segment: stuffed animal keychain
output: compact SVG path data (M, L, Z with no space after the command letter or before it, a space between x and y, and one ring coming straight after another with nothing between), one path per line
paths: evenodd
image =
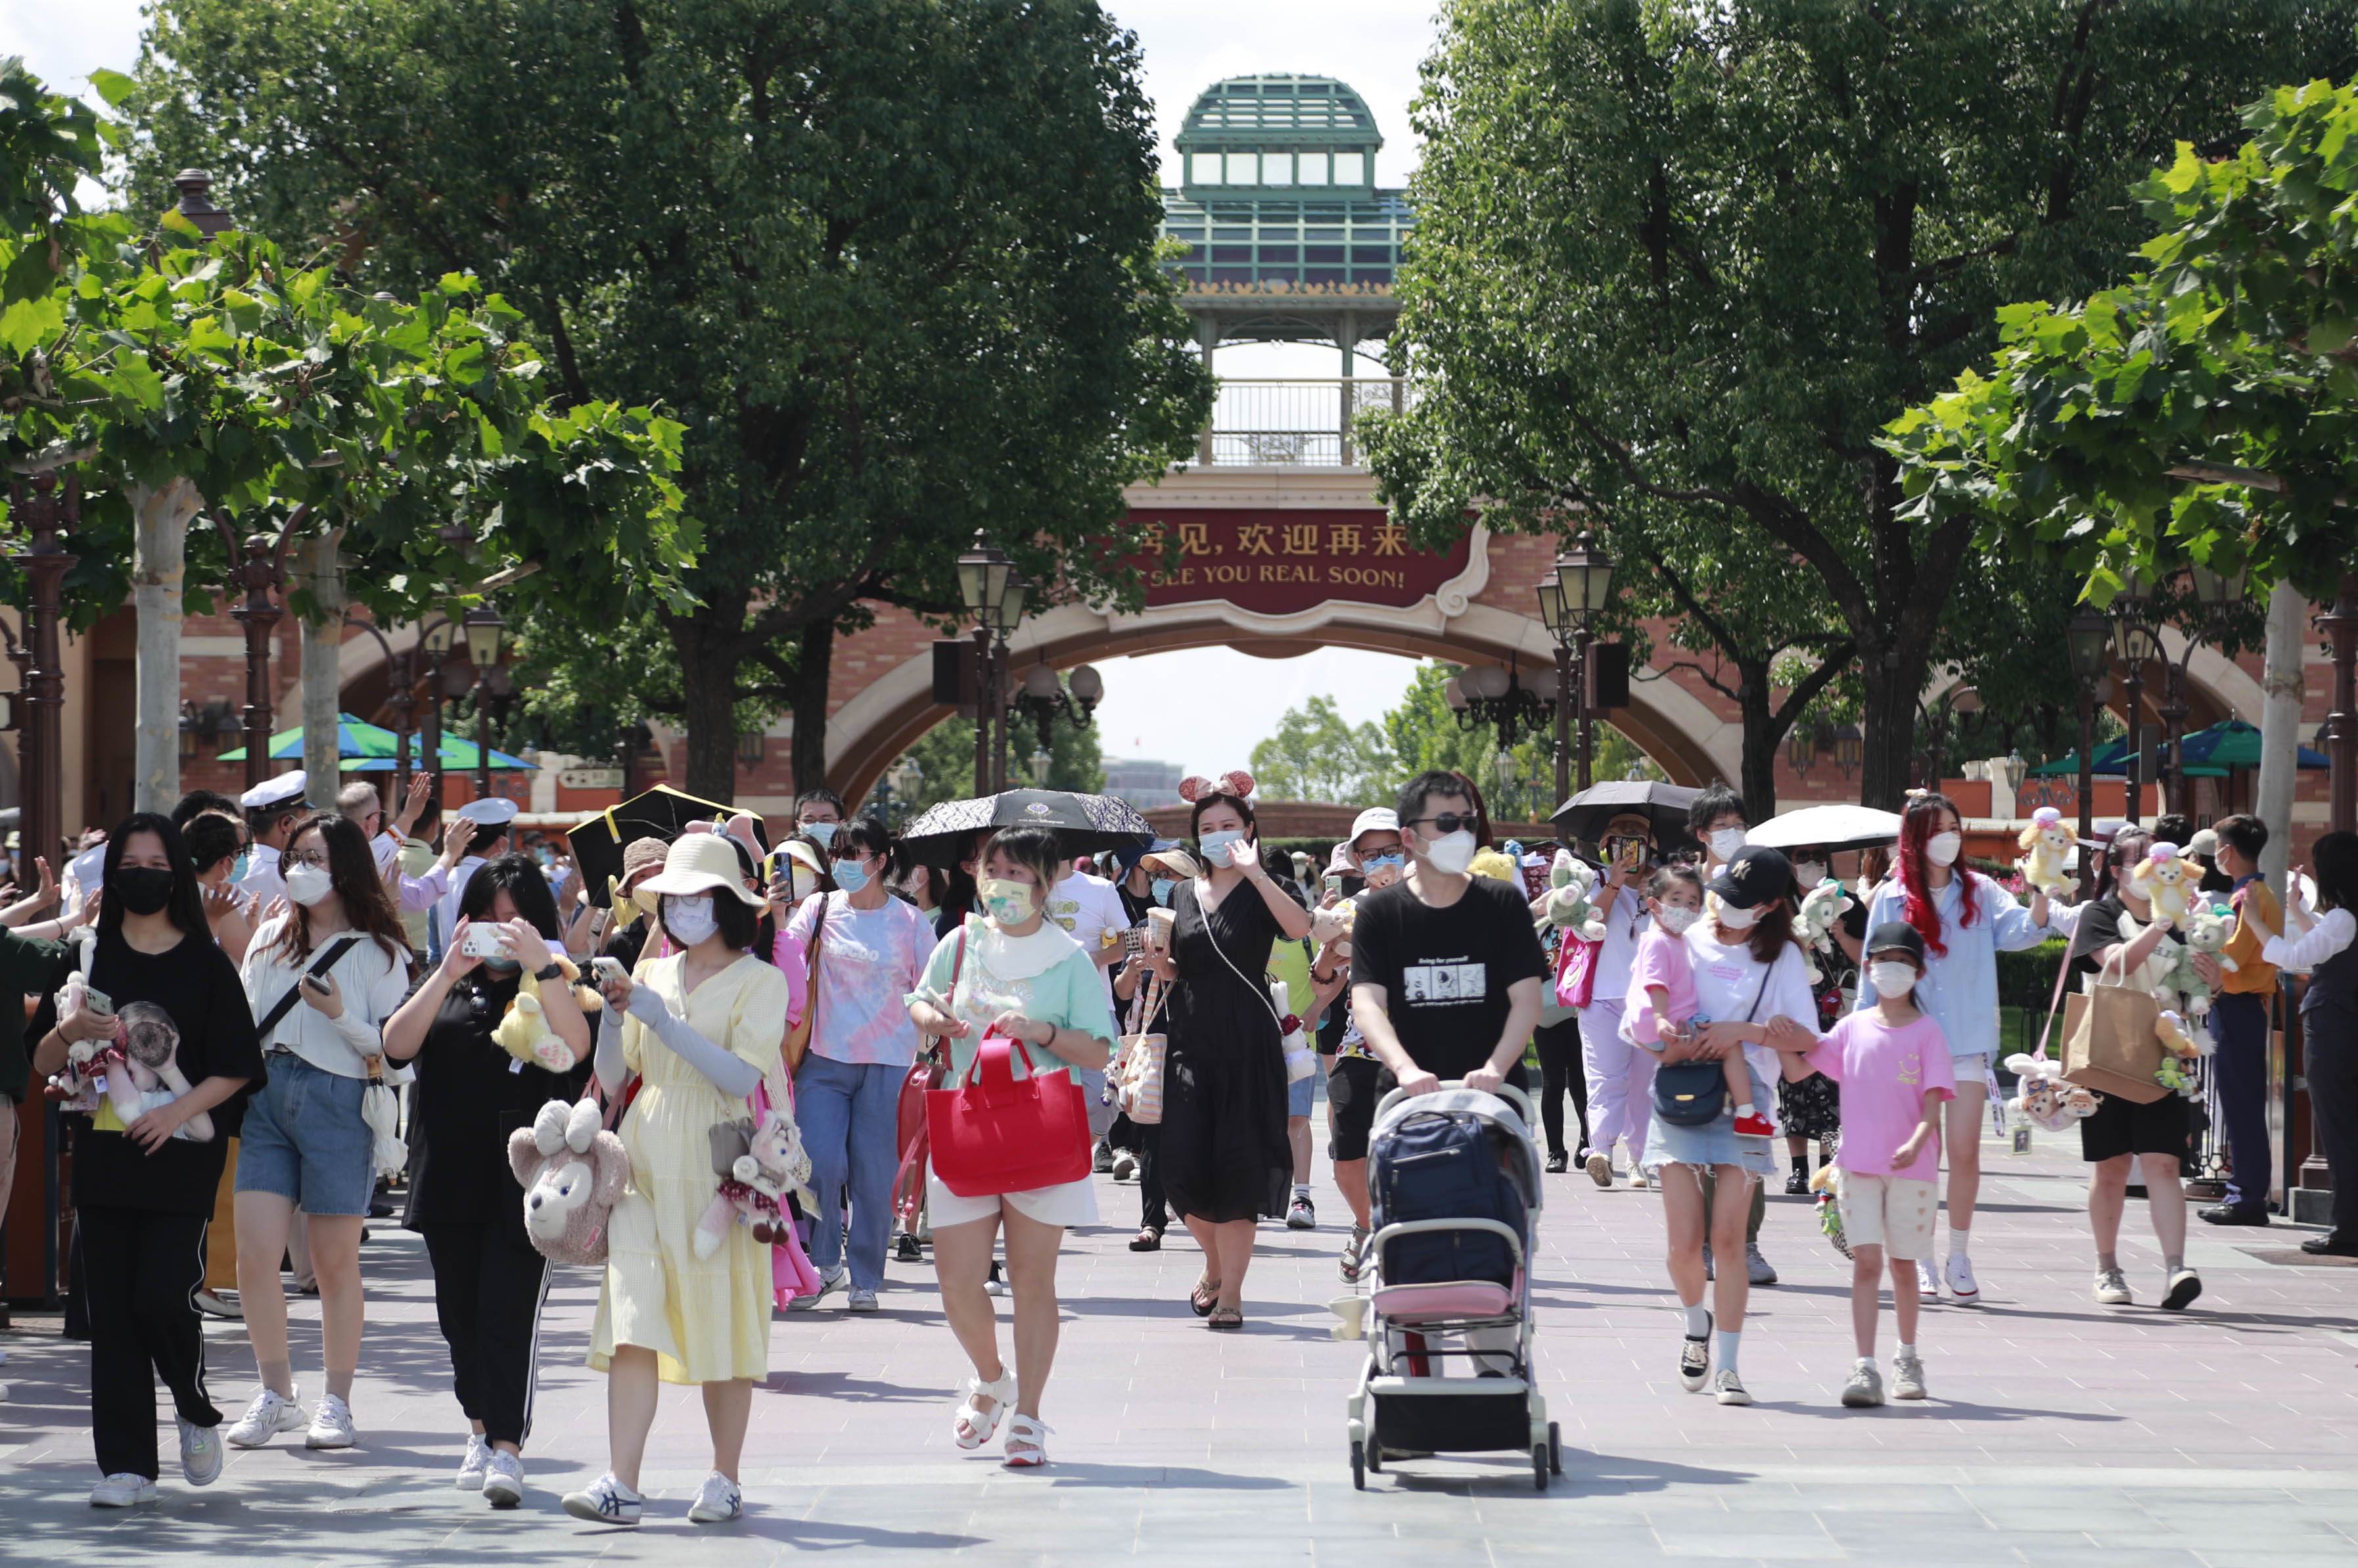
M2190 914L2192 893L2200 880L2200 868L2180 854L2178 846L2168 842L2156 842L2131 869L2129 881L2133 891L2149 902L2154 921L2172 929L2182 929Z
M708 1130L719 1189L693 1232L692 1247L697 1259L705 1260L719 1249L732 1223L749 1225L755 1241L765 1246L783 1240L789 1222L784 1210L784 1195L788 1189L806 1189L813 1165L793 1118L773 1109L757 1122L751 1117L716 1124Z
M1806 892L1800 905L1800 935L1810 984L1816 985L1824 979L1816 961L1816 955L1834 952L1833 934L1843 914L1855 903L1836 880L1829 878Z

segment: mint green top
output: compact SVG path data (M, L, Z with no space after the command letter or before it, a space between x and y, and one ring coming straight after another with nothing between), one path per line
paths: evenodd
M907 1001L925 1000L974 1026L967 1037L950 1040L952 1086L964 1083L989 1021L1011 1009L1031 1019L1083 1033L1112 1045L1118 1032L1098 971L1078 943L1054 923L1043 920L1040 929L1026 938L1006 939L979 916L969 916L963 929L939 941ZM1064 1070L1067 1065L1044 1048L1021 1043L1012 1058L1015 1077L1029 1076L1035 1051L1043 1072ZM962 968L957 956L961 935L967 943ZM955 998L948 997L954 971L957 975Z

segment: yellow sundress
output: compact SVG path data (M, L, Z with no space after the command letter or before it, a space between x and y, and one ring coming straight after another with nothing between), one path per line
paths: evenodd
M588 1364L604 1371L617 1345L654 1349L663 1381L687 1384L765 1377L773 1295L771 1251L741 1226L731 1226L723 1246L707 1260L695 1258L693 1230L718 1190L709 1152L708 1128L750 1114L747 1098L727 1096L682 1061L636 1018L624 1019L623 1054L643 1083L619 1130L631 1157L632 1177L611 1217L609 1252ZM645 960L633 976L701 1034L762 1071L779 1107L789 985L778 968L750 955L700 984L691 997L682 995L683 955Z

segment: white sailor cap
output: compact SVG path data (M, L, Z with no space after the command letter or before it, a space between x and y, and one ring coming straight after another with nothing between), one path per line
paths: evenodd
M520 810L514 799L500 796L491 796L468 802L457 809L457 816L461 819L482 826L502 827L513 821Z
M301 769L289 770L246 791L240 797L240 806L249 809L259 809L298 802L303 798L308 775Z

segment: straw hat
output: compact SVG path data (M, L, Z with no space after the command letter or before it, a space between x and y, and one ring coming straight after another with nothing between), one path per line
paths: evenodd
M634 878L645 872L659 869L665 864L669 846L668 842L661 838L646 837L631 841L623 849L621 882L628 887Z
M744 885L738 849L732 840L715 833L687 834L669 845L662 871L640 885L636 892L662 896L676 896L725 891L741 903L758 909L764 906L763 899Z

